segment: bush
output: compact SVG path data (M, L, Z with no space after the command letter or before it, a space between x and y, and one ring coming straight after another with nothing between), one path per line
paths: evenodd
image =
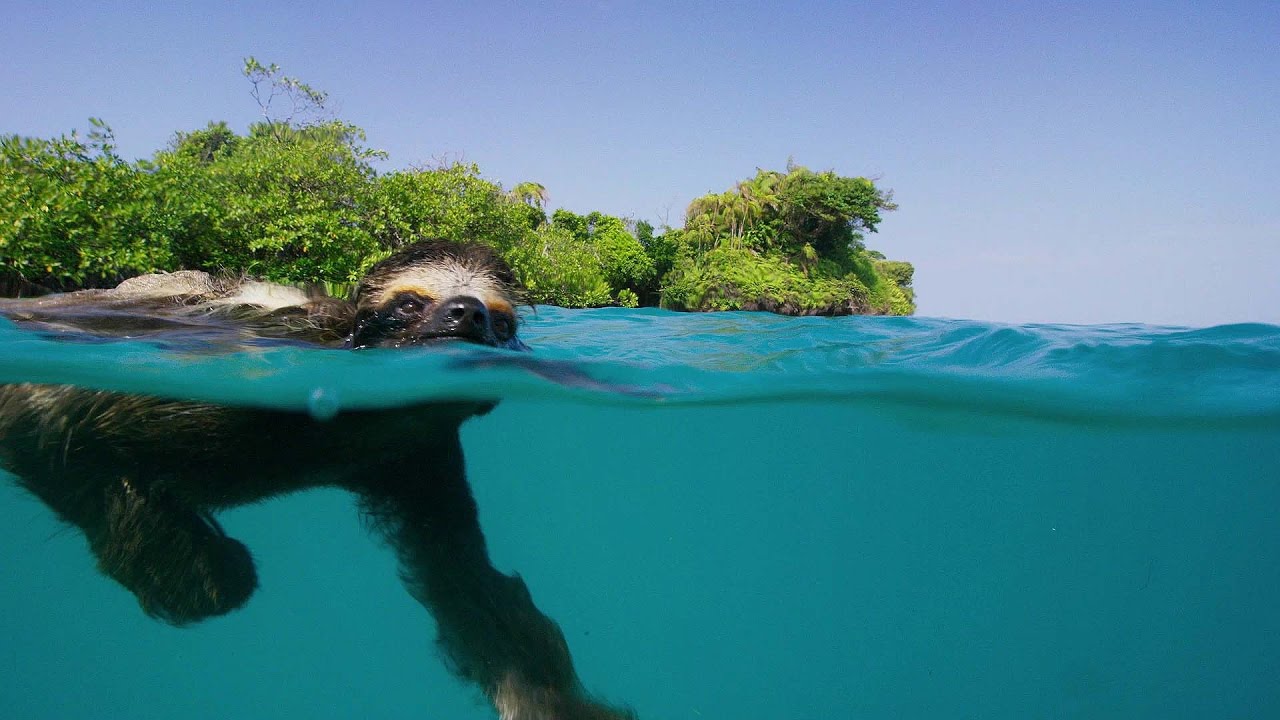
M641 290L650 284L653 279L655 270L654 263L638 240L618 223L618 226L598 229L593 234L591 239L598 253L599 261L606 281L619 292L626 290L633 297L637 297L636 291Z
M50 140L30 139L13 136L0 137L0 275L55 289L110 285L128 276L174 267L169 240L175 229L161 197L154 177L116 157L111 146L109 128L95 120L96 131L87 145L74 134Z
M257 127L248 137L222 141L217 149L209 152L204 134L181 135L174 149L156 155L157 179L162 182L185 231L175 242L174 252L184 267L214 271L244 272L276 281L350 281L358 278L366 257L381 247L362 217L371 201L374 177L368 155L357 146L361 131L338 122L282 134Z
M530 232L527 206L509 198L498 185L482 178L476 165L456 163L433 169L419 169L388 174L376 180L367 218L367 230L393 247L426 236L466 242L483 241L505 253L521 244Z
M679 310L765 310L795 315L841 315L867 312L870 308L867 289L854 275L844 278L807 278L799 268L777 255L760 255L751 250L720 247L709 251L696 260L687 258L680 261L669 275L662 291L662 306Z
M302 125L268 119L241 137L222 122L180 135L150 162L126 163L113 152L110 129L97 119L86 143L73 134L50 140L0 137L0 286L26 291L28 282L57 289L113 284L130 275L181 268L254 275L277 281L319 283L335 289L348 286L373 263L406 243L425 237L488 243L507 259L535 302L575 307L653 303L684 310L762 309L791 314L914 313L913 267L862 247L862 232L875 232L881 212L896 209L890 194L864 178L848 178L792 166L784 173L763 170L728 191L695 199L686 216L686 228L655 235L653 226L595 212L583 216L563 209L544 217L545 188L524 182L510 193L480 176L477 166L463 163L377 175L370 162L383 154L364 148L361 129L336 121ZM320 106L325 96L249 59L245 71L254 83L280 83Z
M877 275L871 267L870 283L857 271L843 272L839 264L829 261L819 261L809 273L778 254L763 254L747 249L720 246L700 255L682 257L665 279L662 291L662 307L679 310L765 310L791 315L908 314L914 311L909 298L891 279Z
M552 225L541 228L505 253L504 257L524 284L531 302L569 307L598 307L612 304L612 291L601 268L599 259L591 245L563 227Z

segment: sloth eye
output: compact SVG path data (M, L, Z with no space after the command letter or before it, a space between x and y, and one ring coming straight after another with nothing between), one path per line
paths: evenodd
M404 318L412 318L420 315L424 307L424 303L421 299L410 296L405 296L399 300L394 309L394 313L397 317Z
M514 334L514 326L511 320L502 316L495 316L492 320L492 328L495 335L501 340L505 341L510 339Z

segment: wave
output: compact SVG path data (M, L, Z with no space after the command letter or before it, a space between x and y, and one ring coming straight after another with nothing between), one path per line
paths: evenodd
M760 313L683 314L651 309L568 310L541 306L524 318L522 333L535 352L527 356L485 349L320 351L284 346L261 346L229 352L188 337L95 342L27 331L0 319L0 382L53 383L222 403L310 410L322 417L344 409L390 407L442 399L525 399L660 406L776 402L859 403L874 407L991 414L1077 423L1280 426L1280 326L1243 324L1198 329L1136 325L1075 326L1040 324L1017 325L925 318L788 318Z

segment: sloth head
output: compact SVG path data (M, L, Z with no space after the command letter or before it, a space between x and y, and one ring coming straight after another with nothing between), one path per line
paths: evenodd
M349 347L401 347L450 340L459 340L522 351L528 348L517 337L516 306L519 302L519 285L510 267L488 247L478 243L464 244L441 240L427 240L410 245L374 265L358 286L355 295L356 317Z

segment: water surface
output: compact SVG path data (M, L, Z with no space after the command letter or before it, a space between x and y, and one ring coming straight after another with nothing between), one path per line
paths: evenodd
M1018 326L913 318L796 319L749 313L689 315L650 310L569 311L540 307L521 330L541 360L572 362L598 383L559 383L523 369L475 361L502 353L322 352L279 346L226 354L215 338L95 343L39 336L0 321L0 381L50 382L309 411L321 419L346 409L462 397L502 398L498 410L463 427L470 471L496 566L524 576L539 606L562 624L587 687L636 708L642 718L1043 717L1139 718L1280 716L1280 327L1248 324L1196 330L1139 326ZM0 499L0 717L45 718L491 718L472 690L449 677L434 654L432 620L399 588L391 555L363 533L349 497L315 491L225 513L222 524L255 552L262 588L242 611L180 631L144 618L129 594L96 573L80 534L60 527L45 508L5 482Z

